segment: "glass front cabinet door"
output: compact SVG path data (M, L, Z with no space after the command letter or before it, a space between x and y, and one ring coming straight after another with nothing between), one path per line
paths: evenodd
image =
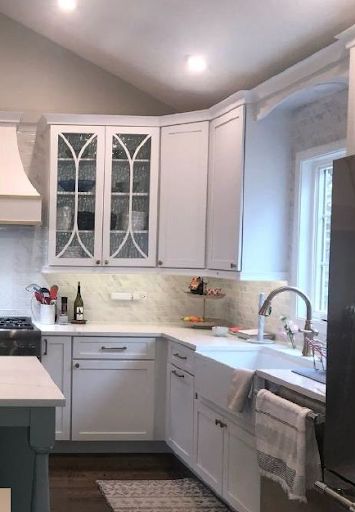
M119 127L107 127L106 132L106 165L104 201L103 246L103 261L106 266L138 266L154 267L156 262L157 204L159 153L159 128Z
M50 168L50 212L49 235L49 265L97 266L101 264L102 258L102 234L103 198L105 151L105 127L51 126L50 131Z

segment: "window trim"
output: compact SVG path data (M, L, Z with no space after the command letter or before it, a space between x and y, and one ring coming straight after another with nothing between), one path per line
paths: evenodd
M329 161L346 155L346 140L342 140L311 148L307 150L296 153L295 166L295 177L293 218L291 250L292 248L291 284L300 288L308 295L310 296L313 304L314 270L314 254L316 249L315 230L314 222L306 237L302 233L304 230L304 223L309 219L309 215L315 215L315 190L316 182L314 172L307 173L307 166L309 171L311 171L320 166L329 165ZM291 309L296 321L302 324L305 318L305 305L293 294L291 301ZM313 322L316 329L324 336L326 333L326 323L319 315ZM309 192L306 197L303 191L308 183ZM301 215L302 209L306 209L306 214ZM313 262L310 264L306 262Z

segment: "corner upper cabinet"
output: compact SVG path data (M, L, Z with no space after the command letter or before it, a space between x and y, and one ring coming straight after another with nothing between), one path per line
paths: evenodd
M159 250L158 263L160 267L181 268L205 268L206 220L207 186L208 158L208 144L209 122L195 122L174 126L162 127L161 140L161 176L159 230Z
M50 209L49 232L49 265L55 265L92 266L101 262L102 244L102 226L105 147L105 131L104 127L86 126L58 126L50 126Z
M243 199L244 142L244 106L241 106L213 120L210 125L209 171L208 184L209 193L208 198L207 256L207 268L215 270L241 271L242 233Z
M158 191L159 153L159 128L121 127L107 127L106 132L106 152L103 231L103 260L105 266L139 266L154 267L156 263L157 211Z

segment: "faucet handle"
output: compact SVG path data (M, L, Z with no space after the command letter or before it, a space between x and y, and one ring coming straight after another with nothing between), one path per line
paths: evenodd
M319 331L315 329L311 328L313 329L303 329L299 328L299 332L305 334L314 335L312 336L317 336L319 333Z

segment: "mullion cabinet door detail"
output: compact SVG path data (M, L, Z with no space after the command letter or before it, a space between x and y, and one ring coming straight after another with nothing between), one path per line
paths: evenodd
M50 263L57 265L93 265L101 256L101 233L104 168L104 128L76 127L53 127L51 133L51 184L50 207Z
M104 248L104 261L106 265L117 266L155 266L157 211L157 186L159 130L155 129L126 128L111 128L107 129L106 179L105 183Z

